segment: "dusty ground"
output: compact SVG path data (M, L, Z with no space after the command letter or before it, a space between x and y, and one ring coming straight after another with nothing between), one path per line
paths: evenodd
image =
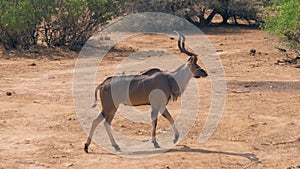
M185 139L168 152L152 157L136 159L121 157L107 152L92 142L89 155L83 152L83 145L87 136L81 127L73 107L72 92L72 78L77 54L63 51L56 53L40 52L43 54L33 54L24 56L24 54L12 54L2 51L0 58L0 168L146 168L300 168L300 69L295 65L273 64L285 57L276 47L280 46L276 39L259 30L247 28L221 27L217 28L206 28L204 31L219 53L225 68L228 92L224 113L218 128L211 138L203 144L198 144L198 137L206 119L210 103L210 82L209 78L197 80L201 93L201 107L197 121ZM112 126L117 130L134 136L147 138L150 134L150 124L135 124L117 115ZM144 38L150 35L143 35L130 41L129 45L134 49L141 49L148 46L151 39ZM161 36L152 36L153 39L161 41L161 47L179 54L175 46L176 42ZM123 58L110 58L105 61L101 68L105 75L110 75L114 69L114 65ZM159 118L158 132L162 132L169 126L166 120ZM176 112L177 102L169 105L171 111ZM255 57L248 54L252 48L256 50ZM104 76L99 78L99 82L105 78ZM31 56L39 59L27 58ZM119 54L114 52L113 56Z

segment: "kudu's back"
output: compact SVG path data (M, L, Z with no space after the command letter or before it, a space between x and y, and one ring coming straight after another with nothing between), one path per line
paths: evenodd
M100 92L101 102L103 108L107 106L114 106L117 108L119 104L124 103L122 104L135 106L144 105L150 105L151 101L150 96L154 97L155 101L160 101L162 105L166 105L171 97L174 99L178 97L180 92L179 86L177 84L175 80L170 73L166 72L159 71L155 71L150 74L135 75L121 76L114 76L106 79L101 85ZM161 94L153 95L152 91L159 91ZM161 99L163 100L156 100Z

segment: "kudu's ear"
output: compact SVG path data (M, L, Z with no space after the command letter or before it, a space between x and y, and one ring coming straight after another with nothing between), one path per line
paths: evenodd
M191 63L197 63L198 58L196 56L192 56L187 60Z

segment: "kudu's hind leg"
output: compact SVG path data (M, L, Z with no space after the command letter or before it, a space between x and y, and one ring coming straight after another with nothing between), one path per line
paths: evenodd
M105 115L103 111L97 116L98 117L93 120L89 135L87 139L87 141L84 146L84 150L87 154L88 152L88 148L91 142L94 132L96 128L99 124L100 123L102 122L105 117Z
M115 151L120 151L120 148L116 142L112 134L111 129L111 123L115 115L116 110L113 110L115 111L110 114L105 118L105 122L104 125L107 133L112 145L115 149Z
M174 144L178 141L179 135L179 133L174 123L174 120L169 112L166 107L162 110L164 111L162 113L163 117L164 117L168 120L171 125L173 130L175 134L173 142L174 142Z
M155 148L160 148L159 144L157 143L156 136L156 130L157 124L158 112L157 110L153 110L152 108L151 114L152 126L152 130L151 134L152 138L152 142Z

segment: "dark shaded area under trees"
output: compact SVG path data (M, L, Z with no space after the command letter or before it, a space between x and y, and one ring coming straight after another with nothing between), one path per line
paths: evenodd
M129 12L150 12L148 11L157 12L161 12L173 14L184 18L198 26L208 25L212 23L214 17L218 14L222 17L223 21L219 24L228 24L229 19L234 19L235 24L239 24L237 19L245 21L249 24L259 24L262 20L262 15L264 7L268 1L266 0L252 0L248 1L244 0L178 0L174 1L162 0L151 0L147 1L143 0L134 0L127 9L129 9Z

